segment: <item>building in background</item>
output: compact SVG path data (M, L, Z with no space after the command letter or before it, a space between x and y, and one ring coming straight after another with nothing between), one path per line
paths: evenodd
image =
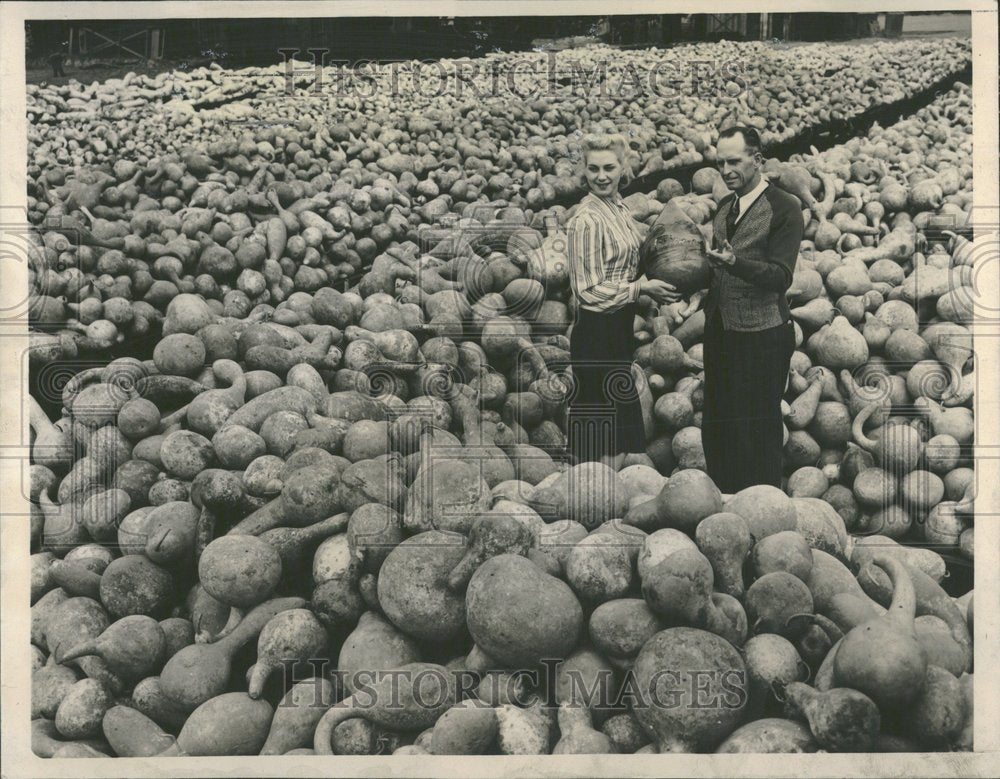
M258 19L52 20L27 22L28 59L41 60L66 45L70 61L166 59L176 61L213 61L232 66L273 64L284 60L281 49L300 48L302 59L309 59L308 48L328 48L331 60L400 59L481 55L490 51L518 51L542 47L559 49L599 41L626 48L670 45L701 40L829 40L902 35L969 34L971 27L969 12L885 14L828 13L665 14L655 15L491 17L367 17Z

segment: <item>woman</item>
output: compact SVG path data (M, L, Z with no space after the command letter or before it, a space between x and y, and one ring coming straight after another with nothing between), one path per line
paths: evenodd
M600 461L618 471L626 453L645 451L646 446L641 408L631 366L634 347L633 324L638 296L645 293L659 303L679 300L680 292L664 281L639 279L640 226L632 217L618 190L631 180L628 143L622 135L586 136L581 145L583 182L588 190L567 226L569 270L572 291L578 304L571 335L571 354L574 382L567 427L569 450L575 461Z

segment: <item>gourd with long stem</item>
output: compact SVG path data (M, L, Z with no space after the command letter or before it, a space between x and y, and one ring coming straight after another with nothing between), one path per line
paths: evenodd
M115 622L95 638L81 642L60 655L59 662L64 663L89 655L102 657L116 673L130 680L138 680L156 672L163 661L166 650L166 637L159 623L147 615L129 615Z
M856 248L851 250L844 255L845 259L859 260L867 264L883 259L890 259L901 263L910 259L916 249L916 231L912 224L903 223L880 238L877 246Z
M254 699L261 697L266 682L271 673L283 665L299 660L309 660L322 654L327 644L326 631L309 609L300 608L282 611L271 618L261 631L258 638L256 662L250 672L248 695Z
M904 565L886 554L877 554L873 561L888 573L893 585L892 601L886 613L851 629L840 643L833 661L833 676L835 685L849 687L867 695L881 707L901 707L920 695L926 672L926 662L915 634L914 622L916 605L914 587L909 573Z
M190 711L213 697L224 692L229 682L232 659L237 650L256 637L274 615L285 610L303 608L305 600L296 596L266 601L253 609L229 632L213 643L192 644L185 647L171 657L163 668L160 676L163 692L175 705L185 710Z

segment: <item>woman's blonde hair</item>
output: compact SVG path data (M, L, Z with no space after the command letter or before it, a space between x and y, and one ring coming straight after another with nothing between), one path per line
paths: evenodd
M588 153L595 151L610 151L614 152L623 170L619 184L619 188L626 186L634 179L634 172L633 163L639 163L638 154L632 149L624 135L617 133L613 134L588 134L581 139L578 145L579 159L577 168L579 178L583 186L587 186L585 171L587 157Z

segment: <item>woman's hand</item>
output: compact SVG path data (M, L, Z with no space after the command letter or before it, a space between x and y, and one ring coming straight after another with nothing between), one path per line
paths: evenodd
M640 293L645 294L652 298L658 303L672 303L681 299L681 293L672 285L664 281L648 279L641 282L640 287Z

